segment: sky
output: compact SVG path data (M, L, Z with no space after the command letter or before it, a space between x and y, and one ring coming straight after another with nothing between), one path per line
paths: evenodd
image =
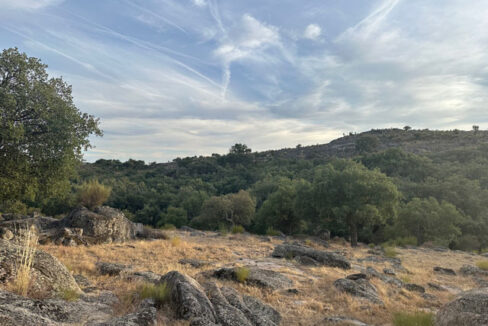
M346 133L366 131L371 129L409 126L420 129L470 129L474 123L484 130L488 124L488 0L400 0L22 0L0 0L0 45L2 49L16 47L49 65L48 73L54 77L60 76L72 86L75 104L82 111L100 118L104 136L90 138L94 147L85 154L85 160L94 161L100 158L126 160L130 158L154 162L166 162L178 157L224 153L235 143L244 143L256 151L326 143Z

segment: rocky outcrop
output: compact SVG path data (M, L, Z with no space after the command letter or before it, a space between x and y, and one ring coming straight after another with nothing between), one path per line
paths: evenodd
M61 223L64 227L82 229L83 231L83 237L87 243L94 244L118 242L122 242L136 238L136 229L133 223L127 219L121 211L105 206L94 208L93 212L84 207L77 208L61 221Z
M340 316L329 316L331 317L327 317L319 323L314 326L368 326L368 325L358 320L352 318Z
M353 296L363 298L373 303L383 305L383 303L378 296L376 288L367 280L363 278L354 280L348 279L339 279L334 282L334 286L341 292L345 292Z
M467 276L488 276L488 271L480 269L479 267L475 266L467 265L463 265L459 270L462 275Z
M56 258L41 250L36 250L32 265L31 276L32 283L30 287L31 291L49 296L55 296L58 292L63 291L70 290L81 293L80 289L76 282L64 265L59 262ZM15 277L16 267L21 257L21 247L4 240L0 240L0 283L7 283L12 282Z
M437 266L433 268L434 272L441 274L448 275L456 276L456 272L453 269L440 267Z
M213 276L218 278L225 279L229 279L233 280L238 281L238 274L240 269L245 269L248 273L244 280L241 280L247 284L254 285L273 290L289 288L293 285L293 281L288 278L280 273L275 271L262 269L253 267L247 267L241 268L236 267L232 268L222 268L214 271Z
M416 284L411 283L407 283L405 284L404 285L405 289L412 292L425 293L425 288L423 286Z
M98 262L95 264L99 274L103 275L107 275L114 276L119 275L123 272L127 271L132 270L132 266L115 263L103 262Z
M459 326L463 325L476 326L484 326L488 325L488 288L482 288L463 293L451 302L442 307L436 316L435 325L438 326Z
M308 247L295 244L285 244L287 243L276 246L272 254L273 257L282 258L292 259L299 256L303 256L308 257L314 260L321 265L333 267L338 267L344 269L350 269L351 265L349 261L344 257L336 253L318 250Z
M92 326L157 326L157 311L154 305L154 301L150 299L146 299L138 307L136 312L120 317L114 318L106 322L100 323Z

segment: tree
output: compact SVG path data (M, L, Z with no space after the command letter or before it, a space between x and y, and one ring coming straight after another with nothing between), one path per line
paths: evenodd
M358 227L365 224L384 223L390 218L395 218L399 197L399 192L390 178L377 170L369 170L361 164L348 160L338 160L326 166L318 168L313 182L314 190L314 202L320 217L345 225L349 228L351 246L357 246Z
M412 130L410 129L413 129L409 126L407 125L402 128L406 131Z
M239 155L248 154L252 152L252 150L245 144L236 143L236 144L231 147L229 151L230 154L235 154Z
M373 135L366 134L361 136L356 140L355 149L360 153L368 153L376 151L379 145L379 138Z
M479 126L477 125L473 125L472 128L475 134L479 131Z
M82 151L91 147L88 137L92 134L101 135L97 119L90 115L80 112L73 103L71 86L67 84L60 78L49 78L46 70L47 66L38 59L19 52L17 47L2 51L0 58L0 202L7 206L14 201L41 199L66 192L69 186L69 177L73 175L76 165L81 161Z

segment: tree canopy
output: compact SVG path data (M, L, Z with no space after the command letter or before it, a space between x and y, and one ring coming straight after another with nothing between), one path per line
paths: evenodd
M69 179L75 171L75 167L81 160L83 151L90 147L89 136L92 134L101 135L97 119L90 115L80 112L73 103L71 86L67 84L60 78L49 78L46 70L47 66L38 59L19 52L17 48L11 48L3 51L0 55L0 188L0 202L7 206L20 199L35 200L40 196L45 198L63 193L69 188Z

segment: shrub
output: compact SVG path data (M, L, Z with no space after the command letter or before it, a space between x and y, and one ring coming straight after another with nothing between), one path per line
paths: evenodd
M224 224L219 224L218 232L219 232L221 236L223 236L227 235L229 231L226 225Z
M271 227L268 227L266 231L266 235L271 236L278 236L282 233L278 230L277 230L270 226Z
M90 209L92 209L105 203L109 197L111 192L111 188L99 183L98 180L89 180L91 181L84 182L81 186L78 195L78 203Z
M234 225L231 230L232 233L235 234L242 234L245 230L243 226L239 225Z
M21 232L21 237L18 249L18 256L19 258L15 265L16 272L15 274L15 278L13 282L13 292L22 296L26 296L28 292L31 280L31 275L32 265L34 261L38 240L38 236L33 226Z
M140 286L137 291L141 299L152 298L157 306L161 306L168 300L169 296L169 289L165 283L155 285L147 283Z
M476 264L479 268L483 270L488 271L488 260L484 260L486 261L478 261Z
M375 247L375 243L370 243L369 242L368 247L372 249L373 248Z
M176 247L180 245L181 243L181 238L177 237L173 237L173 239L172 237L170 241L172 245L172 246Z
M241 267L236 269L235 274L237 281L242 283L246 281L248 279L250 272L251 271L247 268L245 267Z
M164 230L176 230L176 228L173 224L169 224L165 223L167 224L162 225L160 228Z
M398 254L398 253L394 247L386 247L384 248L385 256L389 258L393 258L397 256Z
M398 312L393 315L393 326L434 326L434 317L432 313L426 312L416 312L412 313L402 312Z
M78 292L72 289L62 289L62 290L58 292L58 297L66 301L75 301L79 299L80 295Z

